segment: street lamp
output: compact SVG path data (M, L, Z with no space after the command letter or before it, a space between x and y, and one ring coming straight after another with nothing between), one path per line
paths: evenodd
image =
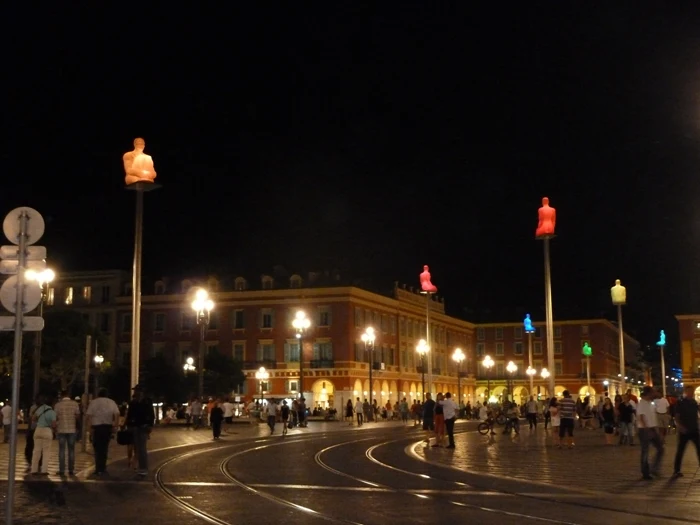
M526 374L529 376L530 390L530 395L534 396L534 377L537 373L536 368L535 370L532 366L528 366L526 370Z
M362 334L361 339L365 346L365 352L368 353L369 365L369 390L371 394L373 392L372 376L374 364L373 353L374 347L374 343L376 339L375 331L373 327L367 327L364 333ZM373 400L370 393L370 405L372 404ZM371 421L374 421L374 418L372 417Z
M513 375L517 371L518 367L513 361L509 361L506 367L506 371L508 372L509 376L509 382L508 391L511 397L511 400L514 401L513 388L513 382L514 384Z
M416 350L421 357L421 374L422 396L424 402L425 400L425 377L426 357L430 350L430 347L424 339L421 339L417 345Z
M256 371L255 376L259 382L260 390L260 404L262 408L264 398L263 389L263 385L269 378L269 374L264 367L260 367L258 371Z
M196 370L196 368L194 364L194 360L192 357L188 357L186 360L185 364L183 365L183 369L185 373L191 372Z
M545 383L550 376L549 370L548 372L547 368L543 368L540 374ZM553 397L554 396L554 392L552 391L550 392L549 393L549 397Z
M95 377L95 397L99 389L99 375L101 371L101 366L104 361L104 357L100 354L96 354L94 357L94 361L96 370Z
M210 321L210 313L214 307L214 302L210 299L207 291L201 288L196 291L195 299L192 303L192 309L196 312L197 318L197 324L200 328L200 340L198 362L198 378L199 382L198 387L198 395L201 400L204 394L204 349L206 332Z
M27 281L35 281L39 284L41 291L41 300L39 304L39 317L43 317L43 310L47 295L48 284L52 282L55 278L55 272L47 268L39 272L32 270L28 270L24 273ZM34 365L33 374L33 389L34 399L38 395L40 388L40 366L42 339L42 330L36 332L33 356Z
M304 354L303 337L311 324L304 311L296 311L295 317L292 323L293 327L296 331L296 337L299 342L299 398L303 397L303 372Z
M495 363L493 359L487 354L482 361L482 365L487 371L487 393L486 398L488 404L490 401L490 388L491 370Z
M457 402L459 407L462 399L461 386L461 366L466 357L464 353L461 348L456 348L453 353L452 358L457 364L458 393L458 397Z

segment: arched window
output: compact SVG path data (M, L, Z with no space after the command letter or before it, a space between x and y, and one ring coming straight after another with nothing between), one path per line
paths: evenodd
M245 278L241 277L237 277L234 282L234 289L237 291L243 291L247 289L247 282Z

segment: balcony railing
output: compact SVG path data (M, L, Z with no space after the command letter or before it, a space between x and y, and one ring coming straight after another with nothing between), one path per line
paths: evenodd
M258 369L261 367L268 369L274 369L278 366L275 360L267 359L261 359L263 360L243 361L243 370L251 370Z
M332 359L316 359L310 361L310 367L313 368L334 368L334 360Z

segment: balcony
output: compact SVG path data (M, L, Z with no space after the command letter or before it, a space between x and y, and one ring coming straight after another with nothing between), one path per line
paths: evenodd
M586 380L588 376L587 375L585 372L583 372L579 374L579 379L581 379ZM595 373L591 373L590 375L590 379L592 380L597 379L597 374Z
M310 361L310 368L314 369L315 368L334 368L334 360L332 359L315 359Z
M468 372L458 372L458 377L461 378L468 378L469 376Z
M261 359L263 360L243 361L243 370L256 370L262 367L268 369L274 369L278 366L275 360L267 359Z
M384 370L384 368L382 366L383 363L379 362L374 362L372 368L373 370L380 371Z

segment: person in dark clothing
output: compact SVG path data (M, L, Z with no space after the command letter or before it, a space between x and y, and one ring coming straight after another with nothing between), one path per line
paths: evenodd
M685 449L688 442L692 442L695 445L699 464L700 462L700 430L698 422L698 415L700 411L698 404L694 398L694 387L685 386L684 391L684 398L678 401L674 407L675 419L678 437L678 445L674 463L674 477L682 477L681 466Z
M287 434L287 430L289 426L290 407L288 405L286 400L284 400L280 410L281 415L281 419L283 426L283 436ZM350 404L352 402L349 400Z
M154 424L155 416L151 400L145 397L142 385L136 385L133 389L134 392L133 397L129 404L125 420L127 426L133 433L134 450L139 463L138 472L138 476L145 477L148 473L148 458L147 443Z
M423 429L427 434L425 441L426 445L430 443L430 437L434 428L434 418L436 402L432 398L431 393L425 393L426 400L423 404Z
M212 427L213 435L213 439L217 441L220 437L221 433L222 422L224 418L224 412L221 406L221 400L217 400L214 406L211 411L210 416L210 422Z

